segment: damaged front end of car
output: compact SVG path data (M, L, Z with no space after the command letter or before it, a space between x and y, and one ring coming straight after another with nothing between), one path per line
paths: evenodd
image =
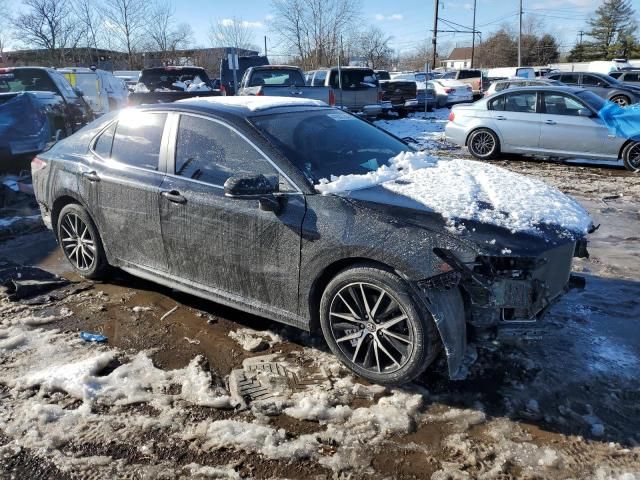
M543 251L529 251L525 254L515 255L508 249L475 252L434 248L433 252L442 262L439 275L418 282L440 332L447 356L450 378L455 379L464 378L467 366L472 360L466 344L468 329L484 338L537 339L543 330L540 323L547 311L564 293L574 288L584 288L585 282L583 277L571 274L573 257L588 257L586 238L578 238L555 243ZM464 301L464 316L453 323L451 315L446 315L447 321L440 321L445 315L439 309L439 297L449 291L459 291Z

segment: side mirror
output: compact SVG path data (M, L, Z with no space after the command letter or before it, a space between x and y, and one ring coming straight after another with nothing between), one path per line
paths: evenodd
M257 199L261 210L268 211L279 212L281 208L281 200L274 195L278 190L277 186L264 175L260 174L259 175L233 176L226 180L224 186L224 193L226 197L241 199Z
M83 97L84 97L84 92L78 87L74 87L73 89L78 96Z
M588 109L586 108L582 108L578 110L578 116L585 117L590 117L592 116L592 112Z

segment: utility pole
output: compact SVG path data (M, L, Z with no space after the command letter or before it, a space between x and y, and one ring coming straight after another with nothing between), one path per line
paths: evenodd
M264 56L267 57L267 37L265 34L264 39Z
M434 19L434 23L432 43L433 52L432 53L432 63L431 67L433 70L436 66L436 56L437 42L438 24L439 4L439 0L434 0L435 6Z
M519 7L519 25L518 46L518 67L522 66L522 56L521 52L522 46L522 19L523 13L522 4L522 0L520 0Z
M476 19L476 0L474 0L473 9L473 16L472 37L471 58L471 63L470 68L474 69L474 57L475 51Z

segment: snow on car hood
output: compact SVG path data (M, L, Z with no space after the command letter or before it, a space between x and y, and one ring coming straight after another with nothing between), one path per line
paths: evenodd
M420 203L440 214L449 221L471 220L503 227L513 232L540 233L539 226L544 225L556 226L577 234L586 234L592 226L592 220L584 208L575 200L543 182L482 162L459 159L440 159L423 152L404 152L391 159L389 167L385 165L367 174L355 175L332 176L330 180L322 179L315 189L324 195L368 188L377 185L397 194L402 195Z

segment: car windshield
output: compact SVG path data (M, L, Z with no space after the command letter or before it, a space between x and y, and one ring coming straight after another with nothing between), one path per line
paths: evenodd
M380 80L390 80L390 74L386 71L379 71L375 74L379 81Z
M265 137L281 151L283 155L299 168L312 183L316 184L323 178L329 179L333 176L356 174L364 174L376 170L383 165L389 165L389 159L410 148L406 144L364 121L350 114L334 109L321 109L253 117L251 121Z
M592 92L587 90L583 90L576 93L579 98L590 106L597 111L601 110L605 106L607 102L599 96Z
M30 91L48 91L57 92L55 85L48 75L46 71L38 69L15 69L17 70L0 71L0 93Z

